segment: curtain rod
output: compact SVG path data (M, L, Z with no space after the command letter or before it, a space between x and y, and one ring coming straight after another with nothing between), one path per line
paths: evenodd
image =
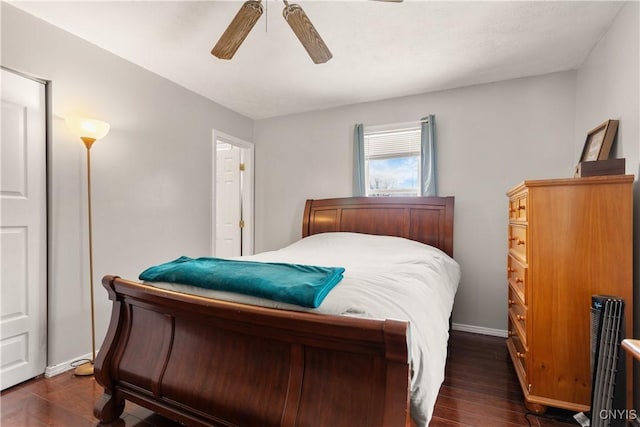
M413 126L417 125L421 123L429 123L429 119L425 117L425 119L403 122L391 123L385 124L371 125L363 124L363 127L368 128L374 128L378 127L382 128L406 126Z

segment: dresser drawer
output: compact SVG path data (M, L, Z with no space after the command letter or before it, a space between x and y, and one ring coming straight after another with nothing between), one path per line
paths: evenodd
M509 297L508 301L509 307L508 314L510 322L510 331L516 331L522 341L526 344L527 340L526 330L527 316L527 307L523 305L511 287L509 287Z
M527 268L514 257L510 253L507 260L507 276L509 285L514 288L525 305L528 303L526 295L527 283L526 285L527 277Z
M519 377L522 377L523 381L526 377L527 352L516 332L507 339L507 346L512 360Z
M522 261L526 262L526 233L527 229L525 225L520 225L510 224L509 227L508 242L508 246L511 253L516 255Z
M516 221L518 216L518 200L517 198L513 198L509 200L509 220L512 221Z
M509 221L527 222L527 199L526 195L522 195L513 197L509 201Z

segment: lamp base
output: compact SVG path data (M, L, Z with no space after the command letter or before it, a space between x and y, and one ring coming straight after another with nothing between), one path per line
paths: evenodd
M94 374L94 366L92 362L88 362L83 364L76 367L74 373L75 375L80 376L89 376Z

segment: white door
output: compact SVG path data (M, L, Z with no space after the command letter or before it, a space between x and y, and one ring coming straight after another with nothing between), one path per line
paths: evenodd
M4 389L43 373L46 365L46 149L45 85L2 69L1 81L0 219L0 388Z
M216 171L216 247L215 256L220 257L230 257L242 255L242 194L241 171L241 148L224 142L217 142Z

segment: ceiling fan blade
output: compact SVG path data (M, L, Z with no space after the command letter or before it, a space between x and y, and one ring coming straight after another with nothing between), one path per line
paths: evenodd
M211 51L211 54L221 59L231 59L263 13L263 8L260 0L250 0L245 2L237 13L234 18Z
M328 48L305 13L299 5L295 4L287 5L283 11L284 17L310 56L314 63L318 64L326 62L333 57Z

